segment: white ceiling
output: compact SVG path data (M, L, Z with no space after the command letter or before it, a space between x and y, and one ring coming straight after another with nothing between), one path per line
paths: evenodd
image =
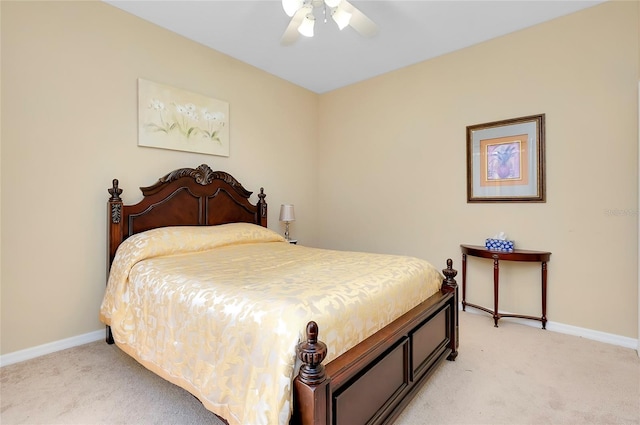
M497 1L476 0L472 1L351 1L351 3L375 22L379 28L378 34L372 38L363 38L349 26L340 32L331 18L324 24L321 9L316 9L316 25L314 38L300 37L293 46L281 46L280 39L290 19L283 11L280 0L235 1L135 0L103 0L108 3L139 17L317 93L322 93L463 48L598 4L604 0L588 1L571 0Z

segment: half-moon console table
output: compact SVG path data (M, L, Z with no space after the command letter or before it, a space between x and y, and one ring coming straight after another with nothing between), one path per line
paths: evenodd
M486 312L492 314L494 321L494 326L498 328L498 322L501 317L511 317L535 320L541 321L543 329L546 329L547 273L547 263L550 259L551 253L543 251L537 251L516 249L511 252L505 252L489 250L482 246L468 245L460 245L462 253L462 304L463 312L469 306ZM498 307L499 301L499 260L512 261L535 262L540 262L542 271L541 277L542 295L542 316L538 317L525 315L499 313ZM470 256L493 259L494 269L494 306L493 310L488 308L466 302L466 263L468 254Z

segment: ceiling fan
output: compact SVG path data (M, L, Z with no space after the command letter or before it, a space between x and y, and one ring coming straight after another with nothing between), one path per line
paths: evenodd
M323 10L324 22L329 14L340 30L350 26L360 34L366 37L373 37L378 31L377 25L358 9L346 0L282 0L282 5L285 12L291 19L281 39L281 45L291 45L298 39L299 35L309 37L313 37L315 20L314 9L318 8Z

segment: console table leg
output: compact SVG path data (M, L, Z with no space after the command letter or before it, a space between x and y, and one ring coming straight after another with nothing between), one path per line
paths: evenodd
M462 310L466 312L466 267L467 255L463 253L462 256Z
M542 329L546 329L546 325L547 319L546 315L547 299L547 264L544 260L541 267L542 269L542 314L541 320L542 324Z
M500 317L498 312L499 306L498 308L499 301L498 303L499 297L499 260L497 256L494 259L494 312L493 316L494 320L494 327L498 327L498 321Z

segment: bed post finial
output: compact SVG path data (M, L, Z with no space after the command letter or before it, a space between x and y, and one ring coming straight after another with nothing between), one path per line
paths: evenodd
M445 277L442 286L441 291L445 293L448 292L454 292L457 288L457 283L455 277L458 272L452 268L453 263L452 259L447 259L447 268L441 271Z
M124 191L118 187L119 183L118 179L113 179L112 184L112 188L108 189L108 191L111 195L111 197L108 201L121 201L120 194Z
M326 344L318 340L318 326L316 322L311 321L307 324L306 331L307 341L301 342L298 346L298 358L302 361L302 365L300 369L299 377L305 384L312 385L321 382L326 378L324 367L321 363L325 358L327 354L327 348Z
M259 223L257 223L264 227L267 227L267 204L265 200L266 196L264 192L264 188L262 186L260 189L260 193L258 194L259 202L258 200L259 211L260 217L258 217Z

